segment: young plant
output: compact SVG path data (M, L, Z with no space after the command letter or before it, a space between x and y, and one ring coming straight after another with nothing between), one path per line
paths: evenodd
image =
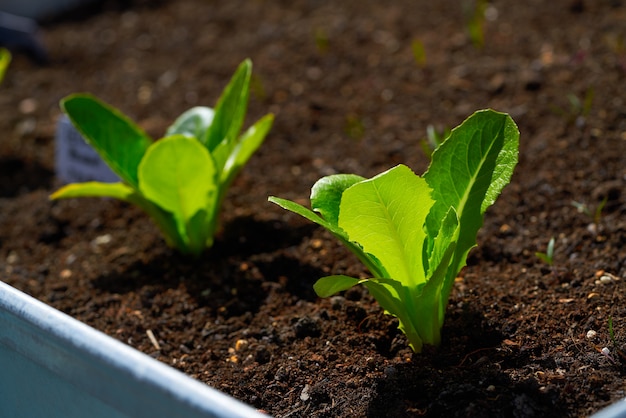
M426 58L426 53L424 45L419 39L414 39L411 43L411 48L413 55L414 60L418 67L423 68L426 64L427 59Z
M429 169L421 178L405 165L399 165L370 179L352 174L331 175L317 181L311 191L311 210L291 201L274 197L269 200L326 228L363 262L373 277L362 279L341 275L320 278L313 287L320 297L327 297L361 283L366 286L385 311L399 319L399 329L406 333L411 349L420 353L423 344L438 345L446 307L455 278L466 262L467 253L476 245L476 235L483 222L483 215L509 181L518 158L519 133L513 120L506 114L485 110L477 112L452 131L448 139L434 151Z
M594 208L596 209L592 211L588 205L584 203L573 201L571 203L578 211L579 213L583 213L593 219L593 223L597 229L602 219L602 212L605 206L608 201L608 195L603 198L603 200Z
M321 28L317 28L314 33L315 45L319 53L324 54L328 51L330 42L328 34L325 29Z
M167 243L184 254L199 255L204 249L212 246L218 224L219 210L229 186L243 166L262 143L273 122L273 115L267 114L239 136L247 108L252 64L247 59L239 67L222 94L215 108L195 107L183 113L168 129L164 138L155 141L118 110L87 94L70 95L61 101L61 106L72 122L122 181L118 183L91 182L67 185L53 194L52 199L83 197L111 197L127 201L140 207L150 216L160 229Z
M3 48L0 48L0 83L1 83L4 77L7 68L10 63L11 59L11 55L9 51Z
M446 126L442 131L438 131L433 125L429 124L427 127L427 137L421 140L420 144L425 155L430 158L432 154L439 146L449 136L451 131Z
M485 28L486 12L488 5L487 0L478 0L470 1L472 0L463 2L463 7L465 10L467 32L472 43L475 48L480 49L484 46L485 39Z
M554 249L555 241L554 237L552 237L549 242L547 246L546 252L536 252L535 255L538 258L542 261L550 266L553 266L554 262Z
M590 112L592 107L594 96L594 89L590 87L586 90L582 99L574 93L567 94L567 99L569 103L569 107L566 108L557 106L551 106L553 112L565 119L568 125L574 125L578 127L584 127L586 119Z

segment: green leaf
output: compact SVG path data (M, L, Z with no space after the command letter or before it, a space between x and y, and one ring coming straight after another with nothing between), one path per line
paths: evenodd
M139 189L146 198L166 211L172 213L179 223L180 235L189 238L189 230L188 226L192 218L200 211L213 207L212 203L217 197L217 187L215 167L208 151L195 139L180 135L174 135L155 142L148 150L139 167Z
M134 203L135 199L139 196L135 190L127 185L120 183L83 182L83 183L69 184L58 190L50 196L50 199L54 200L81 197L105 197L114 198Z
M446 281L456 246L456 242L446 242L446 246L442 245L443 248L437 264L432 264L435 268L428 280L423 286L419 288L411 289L411 299L412 303L411 308L412 313L411 318L414 326L423 342L433 345L439 345L441 336L440 332L443 322L447 305L449 292Z
M452 243L456 243L459 222L455 211L453 207L450 207L442 223L439 231L432 243L433 248L429 258L426 253L423 260L428 263L424 270L427 271L427 277L432 278L435 269L439 268L442 261L447 250Z
M355 278L343 275L334 275L332 276L323 277L315 282L314 286L314 290L319 297L329 297L339 292L347 290L360 283L360 280Z
M247 59L241 63L227 86L224 90L215 108L215 113L213 121L205 137L200 138L211 153L224 141L228 144L233 144L241 129L246 114L249 95L249 87L252 70L252 65L251 60ZM219 170L223 165L224 161L220 164L216 161ZM226 151L226 156L230 154L230 146L227 153Z
M348 238L343 231L321 217L319 215L299 204L291 201L273 196L269 196L268 201L274 203L283 208L299 215L327 229L335 235L339 235L346 239Z
M224 185L229 185L241 169L260 146L271 128L275 117L271 113L262 118L249 128L241 137L238 142L232 150L224 166L221 177L221 183Z
M458 236L455 253L444 282L441 298L447 301L454 279L466 262L467 254L476 244L477 233L483 223L483 215L488 206L493 203L505 185L509 182L518 158L519 132L513 120L506 114L489 110L477 111L459 126L453 130L448 138L432 155L432 161L428 170L423 176L433 190L434 205L426 220L426 230L431 240L441 231L441 225L450 207L455 209L459 222Z
M152 144L153 140L129 119L119 111L96 98L88 94L73 94L61 100L61 106L74 125L81 133L89 144L97 151L102 158L118 176L134 188L138 188L138 176L137 172L139 164L148 147Z
M10 63L11 59L11 55L9 51L3 48L0 48L0 83L1 83L4 77L7 68Z
M204 137L212 122L214 117L214 110L208 107L198 106L190 109L181 114L171 126L166 130L166 136L171 136L176 134L180 134L200 139Z
M422 249L426 235L423 229L424 222L433 202L430 196L430 190L425 180L416 175L407 166L399 165L370 179L355 184L344 191L340 206L339 225L347 234L350 240L358 242L366 253L373 254L387 270L388 277L410 286L417 286L425 280L425 272L421 261Z
M324 177L317 181L312 188L310 198L312 209L321 214L331 225L338 226L339 215L341 199L344 191L355 184L362 181L367 180L363 177L352 174L337 174Z
M186 245L188 249L188 252L194 255L200 255L204 249L212 246L214 233L213 227L216 223L212 222L212 217L217 216L214 212L208 210L212 208L205 208L197 211L188 221L186 227Z

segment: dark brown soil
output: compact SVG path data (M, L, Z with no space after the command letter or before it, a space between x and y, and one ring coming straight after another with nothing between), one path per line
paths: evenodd
M619 350L626 341L626 4L621 1L523 1L495 0L489 4L483 48L469 41L465 8L471 1L233 1L181 0L157 2L107 2L98 13L46 24L41 31L52 61L44 68L17 54L0 89L0 270L2 280L144 352L276 417L400 417L404 416L495 417L586 416L625 396L625 361ZM402 162L423 173L429 163L420 146L428 125L454 127L475 110L488 107L511 113L521 131L520 162L512 181L488 214L478 242L452 293L440 347L413 355L393 318L385 315L367 293L359 289L331 299L318 299L311 288L315 280L326 274L366 275L364 268L325 231L267 202L268 194L308 202L309 187L321 176L340 171L370 176ZM200 261L185 259L166 247L153 224L141 211L117 201L89 199L49 202L48 195L54 191L54 136L60 97L87 90L125 111L156 138L181 112L194 105L213 105L238 63L248 56L254 61L254 91L249 112L250 122L270 111L276 114L275 128L233 186L223 209L223 229L214 246ZM545 250L550 237L556 237L554 267L541 262L534 253ZM416 39L426 48L425 62L416 62L411 46ZM591 107L572 105L571 98L582 100L593 93ZM584 203L592 215L579 212L571 201ZM593 212L605 198L606 204L594 223ZM600 353L608 346L613 361ZM158 349L146 332L156 335Z

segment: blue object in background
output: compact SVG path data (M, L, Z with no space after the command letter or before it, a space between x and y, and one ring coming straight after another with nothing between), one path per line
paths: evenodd
M67 115L62 115L58 121L57 126L55 142L55 166L57 178L63 183L77 183L89 181L95 181L108 183L112 183L121 181L120 179L101 158L97 152L86 142L80 133L73 125L70 121Z
M20 53L24 53L35 62L41 65L48 63L48 55L38 36L38 26L36 22L29 18L11 14L3 11L4 5L0 3L0 45L10 50L15 54ZM29 3L27 0L22 3Z

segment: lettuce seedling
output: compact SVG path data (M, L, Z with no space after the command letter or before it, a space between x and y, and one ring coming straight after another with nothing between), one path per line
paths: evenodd
M111 197L127 201L140 207L150 216L160 229L167 243L184 254L199 255L204 249L212 246L218 224L219 210L228 188L240 170L262 143L273 122L273 115L267 114L239 136L247 108L252 64L247 59L239 67L214 108L196 107L185 112L167 129L165 138L155 141L118 110L87 94L70 95L61 101L62 108L76 127L123 182L116 183L87 182L67 185L53 194L52 199L80 197Z
M434 151L428 171L421 178L405 165L399 165L370 179L352 174L340 174L323 177L313 186L310 199L312 210L290 201L272 196L269 200L326 228L359 258L374 277L362 279L337 274L322 278L313 285L319 297L326 297L359 284L364 284L386 312L399 319L399 328L406 334L411 348L419 353L424 344L438 345L445 312L454 280L466 261L467 254L476 244L476 237L487 208L492 205L503 188L509 182L518 159L519 132L513 120L506 114L486 110L475 113L451 132L449 137Z

